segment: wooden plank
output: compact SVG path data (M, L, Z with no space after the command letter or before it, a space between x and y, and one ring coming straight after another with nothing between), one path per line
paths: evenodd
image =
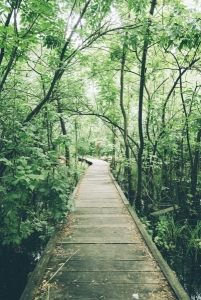
M75 218L80 220L85 219L83 220L87 219L91 220L94 219L95 221L96 217L98 220L99 218L102 219L106 218L112 220L110 221L114 221L120 219L119 221L123 221L124 220L128 222L128 221L132 221L132 219L130 215L126 214L127 215L123 214L119 213L120 214L116 213L116 214L114 213L111 217L111 214L104 213L100 214L97 213L92 215L87 213L86 211L85 215L77 216L75 216Z
M158 292L159 291L155 292L153 290L153 293L149 293L149 295L143 294L141 294L141 300L147 300L147 297L149 297L149 300L168 300L172 299L174 300L176 298L169 298L169 296L166 296L165 292L164 291ZM94 298L94 296L93 296L90 298L87 297L89 296L83 295L80 299L77 295L76 298L72 296L69 297L64 295L64 299L63 297L62 300L67 300L68 299L75 300L79 299L86 300L103 299L107 299L111 300L120 299L118 298L107 298L103 296L102 296L99 298ZM128 295L123 295L123 300L129 300L133 299L133 300L137 299L132 296L132 298ZM54 298L54 300L61 300L61 299L62 298L57 298L55 295ZM132 294L136 297L138 297L138 294ZM46 298L42 298L40 299L44 299ZM49 298L52 299L53 299L53 298ZM38 298L36 299L38 300Z
M96 228L94 227L99 228L108 228L110 225L110 228L125 228L129 230L131 230L131 226L128 224L123 224L119 223L109 224L105 223L107 224L98 224L94 223L93 227ZM91 227L91 224L82 225L78 224L74 224L74 228L87 228ZM133 228L134 230L134 227Z
M85 193L89 194L93 193L91 194L98 193L103 193L103 189L105 190L104 193L106 192L111 193L115 193L116 195L116 190L112 188L108 188L107 186L107 188L92 186L94 187L89 188L88 186L86 189L87 191L84 190L84 187L82 192Z
M75 216L75 218L80 220L84 220L88 219L90 221L94 220L95 221L97 219L110 219L110 221L111 223L116 221L116 220L124 222L125 220L125 222L132 221L132 219L128 214L124 215L126 214L113 214L111 217L111 214L93 214L93 215L86 213L85 215L77 216Z
M107 187L114 189L116 188L112 185L110 184L112 184L112 180L103 181L99 182L95 182L97 183L95 184L90 181L88 181L86 182L84 179L80 185L80 187L83 187L87 185L90 188L88 189L93 188L94 188L95 185L100 188L104 189L105 188L109 188ZM87 184L84 184L85 181Z
M76 217L74 221L74 226L83 225L90 227L93 226L100 226L104 225L106 227L117 227L122 226L131 227L131 224L129 223L130 219L127 215L118 216L112 215L114 216L108 215L104 216L104 217L101 215L93 215L89 214L91 215L81 215Z
M134 295L138 295L138 299L145 300L149 299L154 300L159 299L161 300L165 298L156 298L156 295L159 295L159 293L162 293L163 288L157 284L134 284L136 283L128 284L118 284L96 283L91 283L87 284L79 283L61 284L57 283L57 289L54 288L50 289L50 299L61 299L59 300L72 299L74 296L74 299L86 299L84 298L91 299L119 299L123 300L128 299L137 299L132 296ZM166 299L170 300L172 298L166 298Z
M162 300L160 299L165 300L170 300L169 296L168 298L163 291L162 293L161 291L160 295L158 291L157 294L154 292L152 295L150 292L149 300ZM91 298L86 297L88 296L83 296L80 298L78 298L76 295L76 298L72 297L72 296L65 298L65 296L64 295L64 300L68 299L75 300L80 299L85 300L89 300L100 299L100 298L94 298L94 296ZM143 293L140 299L143 300L147 300L147 295L143 295ZM124 295L124 300L131 300L131 297ZM108 299L113 300L118 299L116 298L104 298L102 296L101 299ZM61 298L57 298L55 295L54 300L61 300ZM136 297L138 297L138 295L132 294ZM173 299L176 299L174 298L170 298ZM158 296L155 296L156 294ZM134 299L133 297L132 299ZM164 298L161 298L162 297Z
M109 213L108 215L86 214L88 215L82 215L76 216L75 214L75 217L73 221L73 226L77 227L78 226L96 227L100 226L100 227L104 226L105 227L126 227L130 228L132 226L133 230L135 228L130 218L126 215L112 215L112 217Z
M66 243L61 241L57 246L57 250L55 254L51 258L53 261L60 256L62 256L62 259L68 259L66 258L73 254L73 260L77 260L86 261L95 259L98 260L111 260L115 261L118 260L127 261L132 260L130 261L137 260L147 260L148 254L136 244L103 244L72 244ZM56 254L58 252L58 256Z
M88 208L84 207L80 208L81 207L76 207L74 213L77 215L82 215L87 213L88 214L107 214L112 216L114 214L127 214L127 210L123 207L86 207Z
M82 183L87 182L91 182L89 183L93 182L97 182L98 184L98 182L102 183L103 182L108 183L108 181L111 181L110 176L109 178L108 174L100 177L101 176L97 177L95 173L94 175L85 176L82 182Z
M107 192L105 189L104 193L102 190L101 192L101 188L97 189L94 187L95 188L88 189L88 187L85 191L83 188L83 191L78 193L79 197L81 195L87 196L85 195L89 196L100 195L105 196L107 194L108 196L119 197L118 193L114 190L110 189L107 189Z
M112 202L121 203L121 202L115 195L110 197L107 195L101 195L103 196L99 195L93 196L82 195L78 195L75 200L76 201L85 201L83 200L94 202Z
M119 207L123 207L123 204L118 202L113 202L109 201L111 202L105 201L98 202L84 201L76 201L76 207L83 207L98 208L98 207L101 208L106 208Z
M108 171L110 170L102 170L104 169L96 170L94 168L94 171L90 173L85 173L84 179L85 178L88 176L91 176L92 180L93 179L100 177L100 176L108 178L106 179L108 180L112 179L107 175L109 175Z
M71 261L70 259L68 262L62 269L63 272L74 271L81 271L79 272L86 271L108 271L123 272L121 271L128 272L156 272L157 274L158 269L154 264L147 260L146 261L142 260L98 260L92 257L92 258L87 260L83 260L81 264L79 260L74 260L73 256ZM48 269L54 272L56 272L59 267L63 264L65 260L63 257L59 256L55 256L53 261L52 259L48 265ZM153 275L149 273L150 278Z
M92 196L97 194L104 195L104 196L108 194L110 197L112 193L113 197L115 195L119 196L118 195L117 191L111 191L113 190L109 191L94 191L93 193L89 193L89 192L87 189L85 192L84 188L82 191L78 192L78 195L83 195Z
M62 243L77 244L81 244L81 243L85 244L89 244L93 243L98 244L105 244L103 243L111 244L115 244L113 243L119 244L117 243L121 244L134 243L132 244L140 243L140 239L138 238L133 238L125 237L122 235L120 236L104 236L100 237L96 236L97 237L87 236L72 236L64 238L63 237ZM79 230L83 229L84 228L79 228ZM106 229L104 228L99 228L102 229ZM123 229L125 228L120 228ZM76 231L76 228L75 229Z
M106 185L108 183L108 179L84 179L82 182L82 186L93 185L97 185L95 184L100 185ZM111 183L112 185L112 182Z
M140 241L139 237L136 237L136 233L131 230L130 231L126 228L122 227L120 231L118 227L100 227L102 228L90 227L84 228L80 227L82 228L74 228L72 232L71 232L62 239L62 242L75 243L140 243Z
M96 185L100 190L101 186L103 190L106 188L108 188L108 183L105 181L94 180L92 181L87 181L89 182L85 181L83 182L81 188L87 188L87 186L92 187L90 188L94 188ZM110 185L112 184L111 182ZM112 188L114 188L113 186Z
M76 196L80 199L93 199L93 201L97 201L99 199L104 199L109 201L110 200L114 199L118 199L118 194L112 193L108 194L110 193L90 193L92 194L86 193L80 193Z
M61 271L57 273L57 274L53 280L53 281L58 280L61 284L64 283L64 284L69 283L93 283L91 282L100 283L109 283L107 284L114 283L124 284L135 283L147 284L154 283L159 283L159 278L158 273L153 273L151 277L149 272L138 272L138 273L125 270L121 272L107 271L81 271L70 271L67 269L61 269Z
M94 181L100 181L98 180L103 181L108 181L108 174L104 175L106 174L98 176L96 173L95 177L94 179L92 174L87 174L89 175L85 175L85 180L87 180L91 182Z
M91 203L95 203L99 202L104 203L104 202L106 203L110 202L108 203L121 203L118 198L113 197L115 198L108 197L110 198L106 197L107 198L102 197L104 198L95 197L97 198L93 197L80 197L76 199L75 202L76 203L86 201L90 201Z

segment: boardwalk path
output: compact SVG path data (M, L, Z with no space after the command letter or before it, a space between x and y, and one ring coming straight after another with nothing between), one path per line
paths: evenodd
M76 211L71 216L59 240L52 256L49 262L46 273L41 284L43 292L38 294L34 300L41 299L116 299L126 300L134 299L147 300L164 299L169 300L178 298L173 296L162 273L150 253L141 236L114 183L110 175L107 163L99 160L93 160L93 165L89 167L79 186L76 196ZM59 268L61 268L48 284L46 283Z

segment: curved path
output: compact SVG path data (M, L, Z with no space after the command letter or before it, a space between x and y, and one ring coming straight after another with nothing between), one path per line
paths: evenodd
M75 212L70 216L69 220L62 233L52 256L49 261L45 275L38 290L35 300L42 299L80 299L84 300L91 299L118 299L125 300L136 299L145 300L150 299L154 300L189 299L187 295L181 298L174 296L164 276L143 240L133 219L122 198L120 190L109 172L109 167L108 163L98 160L90 160L94 163L89 167L79 185L75 196L76 208Z

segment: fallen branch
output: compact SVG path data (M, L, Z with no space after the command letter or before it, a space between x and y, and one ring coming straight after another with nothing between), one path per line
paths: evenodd
M47 285L50 281L50 280L54 278L55 276L61 269L72 257L73 256L79 251L79 249L75 252L69 257L68 258L59 268L51 277L45 284L43 287Z

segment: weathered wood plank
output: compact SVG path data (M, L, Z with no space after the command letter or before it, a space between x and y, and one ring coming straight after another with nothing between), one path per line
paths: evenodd
M84 220L88 219L90 220L95 219L93 220L98 219L110 219L112 222L117 220L120 219L120 221L124 221L123 220L127 221L127 222L132 220L130 216L128 214L124 215L126 214L117 213L112 214L112 217L111 214L104 213L100 214L101 213L97 214L97 213L92 215L87 213L87 211L85 214L80 216L76 216L77 219L82 220L82 219Z
M91 227L84 228L80 227L82 228L74 228L72 232L65 236L63 238L62 242L71 243L140 243L140 240L133 231L130 230L130 231L126 228L122 227L120 232L119 227L99 227L101 228Z
M102 260L107 260L105 261L111 260L115 261L116 260L130 261L137 260L147 260L148 254L137 244L103 244L105 243L99 244L69 244L62 241L57 245L58 252L57 250L59 256L62 256L62 258L66 258L76 252L73 256L73 260L85 260L87 261L91 259ZM54 254L51 259L54 259L58 256ZM75 251L80 250L77 252Z
M113 193L101 193L103 194L97 193L90 193L92 194L84 193L80 193L82 194L78 194L78 196L80 200L85 199L90 199L94 201L98 201L96 200L101 199L103 200L104 199L108 201L112 200L113 199L118 200L118 195Z
M102 191L104 190L100 191L96 191L96 189L93 193L89 193L88 189L84 190L83 188L83 191L79 192L78 191L78 195L82 195L85 194L83 195L87 194L85 195L90 196L96 195L96 194L100 196L103 195L104 195L104 196L108 194L110 197L112 193L112 195L113 197L115 193L118 198L118 194L116 190L112 191L114 190L108 191L109 190Z
M79 260L74 260L74 258L67 263L62 269L63 272L74 271L80 272L85 271L105 271L126 272L140 272L152 272L157 273L159 269L154 264L149 261L140 260L99 260L95 258L92 257L91 259L87 260L83 260L81 264ZM52 272L56 272L60 265L64 263L64 258L60 256L55 256L53 260L52 259L48 265L48 269L51 269ZM150 278L153 275L149 273Z
M72 299L73 296L75 300L76 299L119 299L123 300L127 299L154 300L158 299L159 300L166 299L164 298L158 298L157 295L163 295L162 290L163 292L163 287L161 287L157 284L141 284L141 285L133 283L131 284L117 284L97 283L93 283L85 284L87 283L61 284L57 283L57 289L53 288L52 291L50 288L50 298L54 299L54 300L58 299L62 300L67 299ZM133 295L138 295L138 298L134 298ZM169 300L172 298L165 298Z
M96 187L98 188L102 188L102 190L106 188L108 188L115 189L115 188L112 184L111 186L112 180L103 181L99 181L99 179L96 183ZM90 188L94 189L95 187L94 183L90 180L86 181L85 178L80 185L82 188L86 186L88 186L89 189L92 189Z
M102 243L112 244L117 243L121 244L134 243L132 244L140 243L140 240L136 238L137 239L132 239L126 238L122 235L123 236L114 237L116 236L100 237L88 237L76 236L72 236L68 238L64 238L62 241L62 243L75 244L81 244L79 243L88 244L92 244L90 243L99 244L104 244ZM81 227L80 229L82 229Z
M93 224L93 227L102 228L106 228L107 226L107 229L110 225L110 228L127 228L129 230L131 229L129 224L123 224L119 223L109 224L105 223L107 224ZM74 228L87 228L91 226L90 222L89 224L83 225L78 224L74 224Z
M104 225L104 227L120 227L118 226L127 227L131 227L131 219L127 216L129 215L101 215L93 214L95 215L89 214L85 214L87 215L82 215L76 216L75 214L75 219L74 217L73 223L75 227L84 225L88 227L96 227L100 226L100 227ZM133 228L135 227L133 226L132 226Z
M116 194L116 193L115 189L107 188L103 187L93 188L95 187L91 188L86 187L86 190L84 190L85 188L84 186L83 190L83 193L85 193L89 195L89 193L90 191L90 194L94 194L98 193L96 194L112 193ZM82 193L79 193L80 196ZM105 190L103 193L103 189Z
M100 207L104 208L119 207L123 207L123 203L108 201L99 201L95 202L87 201L76 201L76 207L80 207L78 208L85 207L96 208Z
M75 204L80 203L78 202L90 201L91 203L95 203L99 202L100 203L107 204L108 202L111 203L119 203L120 205L120 200L119 202L118 198L111 198L105 197L107 198L103 197L103 198L98 197L94 200L95 199L91 197L79 196L80 197L76 199Z
M84 181L81 186L81 188L86 188L88 186L92 188L94 188L96 185L99 189L101 186L103 191L104 189L109 187L108 183L107 181L99 180L95 180L91 181ZM111 181L110 186L112 183ZM114 188L113 186L112 188Z
M76 207L75 209L75 213L76 215L91 214L107 214L112 216L114 214L127 214L127 210L122 206L123 207L86 207Z
M159 274L157 273L152 273L152 276L150 276L150 272L137 272L139 273L128 271L117 272L111 271L92 271L94 270L88 271L70 271L67 269L61 269L61 271L56 275L54 280L59 280L60 283L68 284L69 283L93 283L91 282L100 283L117 283L122 284L122 283L126 284L133 283L138 284L136 283L150 284L159 283Z

